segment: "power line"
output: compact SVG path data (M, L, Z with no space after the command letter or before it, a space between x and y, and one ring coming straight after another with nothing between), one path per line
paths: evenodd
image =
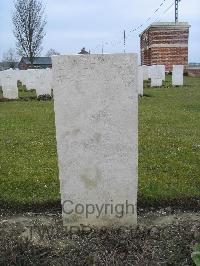
M124 32L124 36L123 34L124 40L124 53L125 51L126 41L133 33L135 34L139 32L143 26L147 23L149 24L150 20L152 20L157 13L163 6L167 1L168 0L163 0L160 4L158 8L153 12L153 15L148 17L144 22L133 29L128 31L129 34L127 36L125 29ZM99 44L93 49L95 50L100 49L98 48L102 47L102 54L104 51L104 47L110 44L112 46L114 46L118 44L120 44L123 42L120 40L113 40L109 42L102 42L102 44L103 45ZM180 2L182 0L173 0L173 1L168 8L164 10L163 14L166 14L172 7L175 3L176 1ZM159 20L162 18L157 18L157 19L152 22L154 22Z

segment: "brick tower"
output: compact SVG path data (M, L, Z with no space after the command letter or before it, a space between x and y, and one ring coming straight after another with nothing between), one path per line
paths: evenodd
M172 71L172 65L181 65L188 66L188 50L189 28L189 24L184 22L172 23L174 22L160 22L151 24L148 28L143 31L140 36L141 60L141 65L157 65L157 64L166 66L166 71Z

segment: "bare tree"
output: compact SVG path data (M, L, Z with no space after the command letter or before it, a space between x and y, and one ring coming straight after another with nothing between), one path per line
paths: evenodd
M18 59L16 53L14 49L10 48L8 51L3 54L2 61L4 68L14 68L16 67L16 63Z
M45 35L44 29L46 24L46 20L44 17L44 9L41 0L15 0L15 9L12 18L13 23L14 27L14 34L17 40L17 50L19 55L28 57L32 65L35 58L38 54L39 55L42 49L41 45L43 39Z
M53 55L60 55L60 53L53 49L51 49L47 51L46 55L47 57L51 57Z

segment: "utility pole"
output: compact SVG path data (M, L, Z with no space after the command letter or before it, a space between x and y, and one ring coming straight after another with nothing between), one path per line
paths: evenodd
M178 7L180 0L175 0L175 23L178 23Z

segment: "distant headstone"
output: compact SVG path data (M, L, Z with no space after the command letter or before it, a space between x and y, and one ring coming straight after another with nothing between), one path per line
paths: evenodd
M143 66L139 66L138 69L138 94L141 96L143 96Z
M151 66L148 66L148 79L151 79Z
M19 78L23 85L26 85L27 90L33 89L37 90L36 91L37 96L42 95L48 94L51 95L52 85L52 69L30 69L26 70L20 70L20 76Z
M52 57L53 66L54 96L54 103L59 171L61 186L61 193L64 225L88 225L100 227L105 226L136 225L137 180L138 134L138 102L137 79L137 56L133 54L107 54L105 55L94 55L58 56Z
M142 66L143 72L143 80L148 80L149 78L149 67L145 65Z
M0 88L2 85L2 79L3 71L0 71Z
M16 70L5 70L3 72L1 80L3 93L3 97L9 99L17 99L18 97L18 89L17 85L18 75L18 71Z
M52 69L42 69L44 70L39 70L37 82L37 85L36 90L37 96L42 95L51 95L52 85L53 87L52 80Z
M165 73L165 65L159 65L160 69L162 73L162 79L164 82L166 78Z
M27 70L26 71L26 75L25 82L26 88L27 90L36 89L36 85L38 80L37 72L41 70L29 69Z
M172 81L172 85L175 86L183 86L183 78L184 66L182 65L173 65Z
M163 67L160 65L152 65L151 68L151 87L160 87L162 86L163 74Z

